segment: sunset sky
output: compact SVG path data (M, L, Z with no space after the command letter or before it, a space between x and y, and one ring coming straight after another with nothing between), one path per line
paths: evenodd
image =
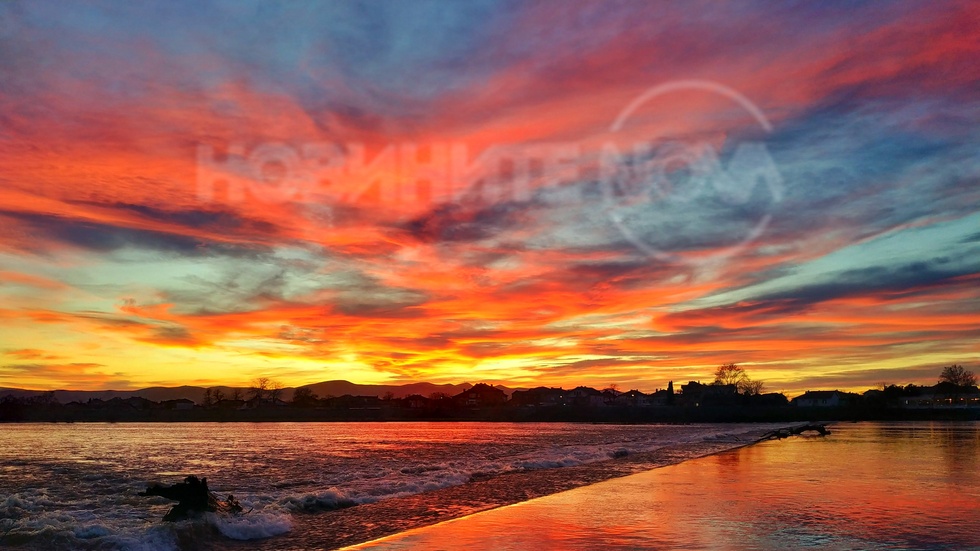
M980 344L980 9L976 2L735 2L256 2L161 2L154 8L115 3L0 2L0 387L94 389L217 384L242 385L263 375L293 386L336 378L361 383L492 382L514 387L608 385L649 391L689 380L709 381L716 366L735 361L772 391L869 388L881 382L934 384L942 366L957 363L977 372Z

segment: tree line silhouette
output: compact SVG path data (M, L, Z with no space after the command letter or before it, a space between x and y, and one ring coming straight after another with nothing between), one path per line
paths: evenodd
M902 416L924 415L921 411L959 407L970 411L969 415L980 418L980 395L975 374L959 365L944 366L934 386L882 384L861 394L838 391L810 391L790 401L781 393L764 393L764 382L751 379L743 367L731 363L718 366L710 383L690 381L675 392L673 380L664 388L648 394L637 390L620 391L614 384L600 390L585 386L569 389L548 387L514 390L509 396L501 389L482 382L452 396L443 392L397 396L392 392L371 396L366 395L318 396L310 386L295 388L289 400L283 400L286 390L281 382L267 377L257 378L246 388L207 387L199 400L183 399L156 401L140 397L101 399L94 398L83 402L58 403L52 391L19 397L8 395L0 398L0 421L43 420L87 421L278 420L385 420L438 419L630 421L661 420L741 420L792 419L817 406L823 406L824 420L833 414L855 418L878 418L903 410Z

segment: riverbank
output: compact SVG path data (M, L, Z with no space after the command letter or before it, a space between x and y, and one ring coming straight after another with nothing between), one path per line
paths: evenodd
M875 421L980 420L980 408L956 408L914 409L871 407L807 407L785 406L748 408L726 407L624 407L476 408L447 412L430 412L391 407L364 409L297 408L291 407L245 409L151 409L145 410L45 408L27 409L0 421L36 423L190 423L279 422L419 422L570 422L628 424L637 423L713 423L736 422L796 423L819 419L831 421Z

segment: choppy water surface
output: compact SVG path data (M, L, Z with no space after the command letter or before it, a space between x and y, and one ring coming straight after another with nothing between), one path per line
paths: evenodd
M685 549L754 550L810 549L845 550L980 550L980 423L860 423L835 425L831 436L772 441L590 486L408 532L358 547L374 549L563 550L622 549Z
M670 463L742 444L774 426L718 424L675 426L650 425L630 426L564 424L446 423L192 423L184 424L0 424L0 547L43 549L191 549L230 545L238 541L270 548L342 506L382 502L422 494L412 502L414 508L452 509L453 494L444 491L430 506L425 492L458 486L472 480L519 479L500 475L519 473L556 473L555 468L605 464L625 452L631 457L670 448ZM173 524L159 522L172 502L135 495L152 482L174 483L189 473L208 477L210 487L221 496L232 492L251 512L240 517L216 517ZM412 526L386 513L374 518L367 507L363 517L347 516L352 525L392 522L392 526ZM484 506L496 506L514 498L510 496L483 499ZM523 486L536 486L534 476L520 479ZM542 475L539 493L547 493L547 477ZM497 490L484 484L488 494Z

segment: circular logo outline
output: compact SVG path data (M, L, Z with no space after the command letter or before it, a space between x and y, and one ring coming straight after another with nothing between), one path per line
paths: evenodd
M610 126L609 132L614 133L621 130L625 122L636 110L649 101L665 94L686 90L698 90L712 92L732 100L752 115L755 120L768 134L774 129L768 119L756 105L744 95L732 88L713 81L694 79L667 82L650 88L635 98L621 110ZM680 262L686 264L698 264L727 258L739 252L763 233L773 218L770 213L765 214L743 239L719 252L694 260L689 259L676 253L665 252L644 242L625 223L621 214L615 212L614 192L610 178L602 178L599 185L603 190L603 196L607 203L607 214L625 238L633 245L646 254L667 262ZM766 179L770 194L777 203L782 194L778 184Z

